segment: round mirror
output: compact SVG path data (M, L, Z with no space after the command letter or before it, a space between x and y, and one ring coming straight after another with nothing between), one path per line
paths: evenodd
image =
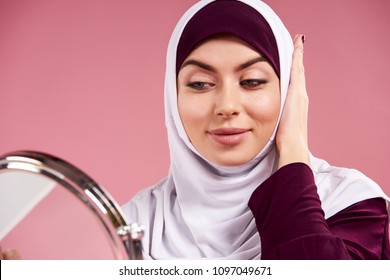
M94 259L98 258L109 259L107 252L116 259L142 259L142 245L143 227L136 223L127 223L121 209L109 193L96 183L93 179L76 167L61 159L48 154L32 151L20 151L6 154L0 157L0 240L11 238L16 231L26 243L24 247L34 244L37 259ZM100 236L105 238L106 247L101 242L97 245L95 240ZM86 251L84 255L72 256L72 251ZM51 256L43 252L51 250L56 253ZM23 248L18 248L18 244L14 246L21 250L23 256ZM59 244L65 244L61 250ZM99 247L100 252L93 251ZM83 227L79 226L81 221ZM72 216L67 216L70 212Z

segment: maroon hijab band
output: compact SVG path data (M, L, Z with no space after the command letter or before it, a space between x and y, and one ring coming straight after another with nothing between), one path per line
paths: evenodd
M232 0L218 0L205 6L191 18L184 29L177 47L176 74L178 72L182 64L186 58L197 45L206 39L217 34L226 33L234 35L247 43L259 51L259 53L267 59L275 71L278 77L280 77L280 71L279 58L276 40L269 25L262 15L252 7L240 2Z

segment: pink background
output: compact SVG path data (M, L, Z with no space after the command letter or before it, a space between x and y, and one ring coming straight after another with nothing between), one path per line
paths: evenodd
M0 5L0 154L16 150L26 149L42 151L64 158L82 169L107 189L119 204L123 204L142 188L154 184L167 174L169 162L163 111L163 89L166 47L173 27L184 11L197 1L68 1L23 1L1 0ZM390 60L389 51L390 39L388 35L390 2L386 0L363 0L296 1L268 0L269 4L280 16L292 34L300 32L306 34L305 63L310 103L309 139L312 153L328 160L331 164L359 169L380 184L386 192L390 194L390 174L387 163L390 138L388 122L390 118L388 85ZM2 248L15 247L20 249L25 259L86 259L111 258L110 252L97 227L77 202L56 190L1 242Z

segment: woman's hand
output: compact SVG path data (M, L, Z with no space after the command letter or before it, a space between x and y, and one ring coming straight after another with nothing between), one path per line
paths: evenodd
M14 249L8 249L3 252L0 246L0 260L19 260L21 259L21 255L20 255L19 251L18 251Z
M277 134L276 139L277 150L279 155L279 168L294 162L302 162L309 165L309 152L307 136L308 114L308 97L306 89L303 60L303 48L304 36L300 34L295 36L294 41L294 51L293 55L290 82L287 96Z

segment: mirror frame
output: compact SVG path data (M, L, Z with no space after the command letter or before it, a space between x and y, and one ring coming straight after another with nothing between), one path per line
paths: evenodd
M75 195L93 214L98 220L109 242L115 258L118 259L134 259L138 260L142 259L142 239L144 232L144 227L136 223L128 225L124 219L124 215L120 207L104 188L99 185L89 176L78 168L66 161L62 159L49 154L35 151L17 151L5 154L0 157L0 173L8 170L35 173L49 178Z

